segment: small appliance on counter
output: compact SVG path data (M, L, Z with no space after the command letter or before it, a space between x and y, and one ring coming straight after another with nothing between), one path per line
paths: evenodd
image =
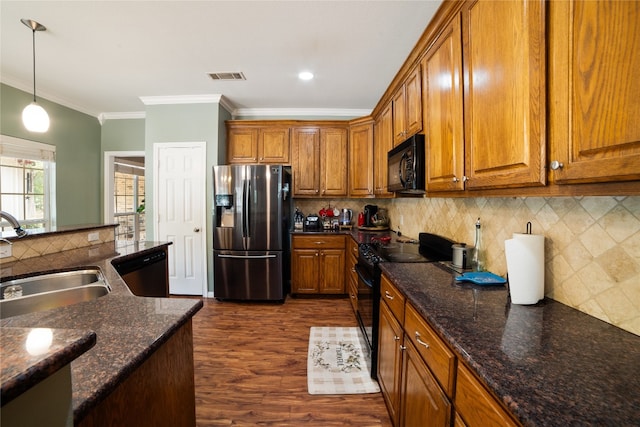
M318 215L314 214L310 214L305 217L303 228L303 231L322 231L323 229L323 224Z
M300 208L296 208L294 216L294 230L298 231L303 230L304 220L304 214L298 209Z

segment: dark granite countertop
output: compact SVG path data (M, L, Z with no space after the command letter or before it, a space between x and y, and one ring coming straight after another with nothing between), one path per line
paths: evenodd
M0 337L0 360L2 360L2 368L0 374L1 388L0 401L5 405L24 392L50 376L88 350L96 344L96 335L94 331L73 329L19 328L3 328Z
M407 264L395 263L381 263L381 269L417 310L525 426L640 426L640 337L547 298L533 306L510 305L507 291L504 286L485 287L454 281L455 274L436 264L422 263Z
M142 254L164 247L169 243L153 242L119 243L111 242L10 263L2 266L3 276L22 276L36 272L60 270L79 267L94 266L100 268L112 289L111 293L92 301L51 310L12 317L0 321L3 338L8 331L16 331L33 328L52 328L55 334L60 330L91 331L96 335L96 345L82 354L70 344L68 353L60 350L58 357L69 358L72 353L81 355L71 362L74 419L76 423L84 418L90 409L99 403L166 341L202 307L203 303L200 299L178 298L147 298L133 296L111 264L112 259ZM17 349L10 359L2 360L3 394L5 385L4 371L10 372L19 371L21 365L27 364L30 357L27 352ZM21 386L14 383L13 387Z

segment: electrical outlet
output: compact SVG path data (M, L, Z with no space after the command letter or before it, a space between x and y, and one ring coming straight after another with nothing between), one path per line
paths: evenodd
M0 244L0 259L3 258L7 258L12 256L12 245L8 244Z
M90 242L99 240L99 232L93 232L88 234L88 241Z

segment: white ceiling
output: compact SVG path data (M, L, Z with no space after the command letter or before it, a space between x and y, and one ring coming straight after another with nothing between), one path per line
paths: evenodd
M145 108L140 97L166 97L223 95L238 114L257 115L311 115L316 114L353 116L369 112L375 105L412 49L440 4L441 0L279 1L86 1L58 1L0 0L1 82L32 93L32 33L19 19L24 18L36 20L47 27L47 32L36 32L36 59L37 95L97 117L104 114L143 112ZM212 81L208 72L244 72L247 81ZM311 70L317 77L309 82L298 81L297 74L303 70Z

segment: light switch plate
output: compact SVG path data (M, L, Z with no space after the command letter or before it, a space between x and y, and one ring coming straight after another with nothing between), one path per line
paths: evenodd
M0 259L5 258L11 257L12 255L12 246L9 244L0 244Z

